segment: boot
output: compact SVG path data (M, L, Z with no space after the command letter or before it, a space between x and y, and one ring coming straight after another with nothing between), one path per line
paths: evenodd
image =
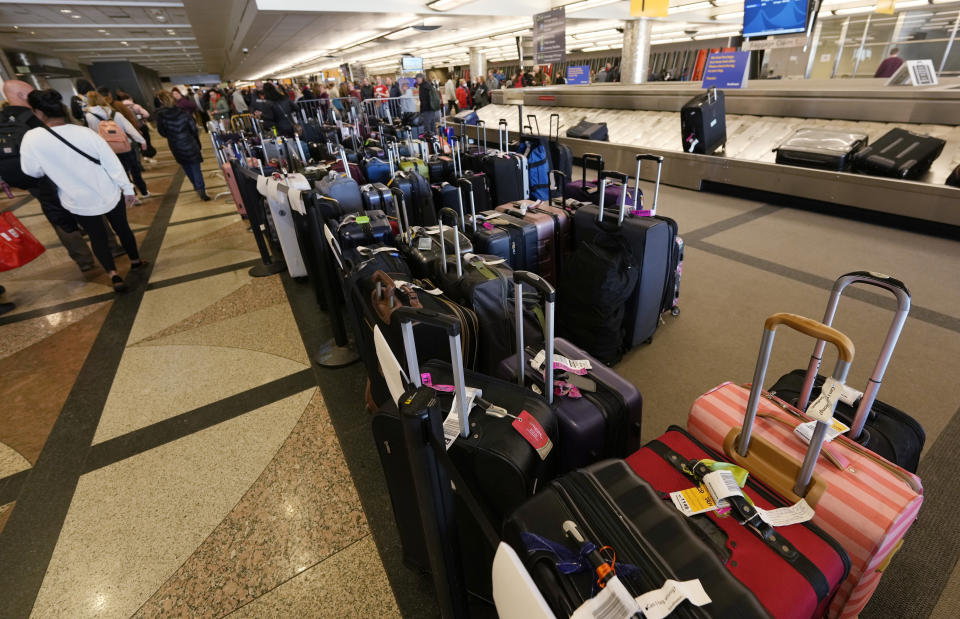
M198 190L198 194L203 201L210 201L213 199L209 197L205 191L206 190Z

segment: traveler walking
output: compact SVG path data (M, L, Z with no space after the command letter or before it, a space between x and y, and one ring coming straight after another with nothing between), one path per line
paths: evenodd
M146 147L143 151L144 159L151 163L157 163L153 158L156 154L156 150L152 145L148 120L150 116L149 112L144 108L135 102L129 94L119 89L116 94L116 99L125 104L137 121L136 127L143 137L146 143Z
M87 92L87 99L88 105L85 116L87 126L106 140L118 157L124 168L131 177L134 184L144 198L151 197L141 173L141 167L136 154L131 145L131 139L143 147L147 143L130 121L122 114L113 108L107 100L97 91ZM105 127L100 128L101 122Z
M107 243L107 233L104 221L105 216L126 250L131 262L131 270L138 269L148 264L140 258L135 237L127 221L126 210L135 200L134 188L124 171L123 167L110 145L93 130L67 123L67 112L59 92L50 89L30 92L28 102L44 125L30 130L25 134L21 147L21 167L25 174L38 178L46 175L58 188L60 200L64 208L72 213L87 232L95 255L110 277L115 292L126 292L127 286L119 274Z
M174 158L181 166L203 202L212 199L205 193L205 185L201 169L202 157L197 125L193 117L176 104L173 94L166 91L159 91L156 96L162 107L156 112L157 126L158 133L167 139L168 145Z

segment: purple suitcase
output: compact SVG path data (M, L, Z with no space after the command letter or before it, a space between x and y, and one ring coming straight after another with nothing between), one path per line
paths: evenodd
M565 187L565 197L584 202L589 202L599 205L599 189L602 179L607 178L605 202L615 204L621 203L621 194L625 189L627 193L627 203L634 203L637 190L629 187L628 176L622 173L605 170L602 155L587 153L583 155L583 163L581 167L582 176L580 180L568 182ZM597 170L598 177L594 180L587 180L586 171L588 167Z
M522 300L523 284L534 287L544 301L545 331L545 381L539 372L527 368L539 351L532 348L523 349L523 328L517 328L517 350L524 350L524 362L521 366L517 353L500 362L497 371L498 377L537 387L542 393L544 385L561 379L566 385L575 383L582 397L576 398L569 393L555 396L552 389L545 394L547 401L555 409L559 423L558 458L559 471L567 471L586 466L603 458L623 458L639 449L641 444L642 396L634 385L569 341L554 337L554 306L556 295L554 288L544 279L528 271L514 271L515 302ZM555 352L569 359L590 361L591 368L583 376L553 369Z

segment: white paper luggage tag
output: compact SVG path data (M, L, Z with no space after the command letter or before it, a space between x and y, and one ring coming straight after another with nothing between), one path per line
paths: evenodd
M458 396L455 391L451 409L443 423L445 449L448 450L456 439L460 436L461 430L458 402ZM482 394L482 390L468 387L466 387L467 407L468 415L473 406L474 399Z
M728 470L717 470L703 476L703 481L707 489L714 500L718 502L724 499L735 496L743 496L742 491L733 473Z
M607 582L605 587L595 596L588 599L571 614L571 619L624 619L640 615L641 608L637 601L633 598L618 577L614 576Z
M831 420L825 436L825 442L830 442L838 436L848 431L849 427L844 424L836 418ZM818 421L810 421L800 424L793 430L805 443L809 444L812 439L813 431Z
M306 210L302 198L301 191L297 189L292 189L288 191L288 198L290 203L291 209L302 215L306 216Z
M585 375L593 368L591 363L588 359L573 360L558 354L554 354L554 368L558 369L579 375ZM541 370L544 368L546 355L544 350L540 350L531 361L531 365L534 369Z
M763 521L772 526L776 527L787 526L804 522L811 520L814 515L814 509L809 506L804 499L800 499L797 503L791 506L770 510L765 510L759 507L754 506Z
M662 619L670 615L677 606L685 600L698 607L711 603L711 599L698 579L683 581L667 580L662 588L642 594L635 599L641 610L645 619Z
M822 386L820 395L810 404L805 412L807 416L815 420L829 423L833 416L833 413L843 391L844 383L828 377Z

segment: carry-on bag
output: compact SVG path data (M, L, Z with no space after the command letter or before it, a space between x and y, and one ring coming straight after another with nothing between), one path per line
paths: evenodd
M754 593L760 602L774 617L804 619L823 616L835 592L848 573L850 562L848 555L838 543L809 521L798 522L780 521L775 527L761 518L758 512L746 509L751 505L768 511L791 507L788 503L767 489L751 475L747 475L741 491L743 496L730 502L730 510L698 512L701 507L709 509L709 505L697 504L704 486L704 476L726 466L723 455L705 447L680 427L672 426L666 432L626 459L632 469L662 495L682 493L675 504L689 507L688 523L694 530L710 532L718 539L724 539L727 569ZM688 501L690 490L696 491ZM720 465L707 465L717 461Z
M388 217L395 219L399 216L394 200L393 194L389 187L381 183L371 183L360 187L363 210L380 210L387 214ZM394 231L399 233L399 225Z
M456 247L462 252L469 252L473 250L472 242L456 227L443 227L439 225L430 227L410 226L405 196L398 188L392 188L394 198L398 204L401 217L397 219L401 230L399 247L404 258L408 262L413 273L421 278L435 278L446 269L445 254L445 243Z
M542 348L535 346L525 346L523 325L516 325L516 352L500 364L496 375L507 380L516 380L518 384L535 386L556 411L559 428L558 453L558 470L562 472L582 467L605 458L622 458L639 449L641 437L642 396L634 385L567 340L555 337L554 324L555 289L545 279L526 271L514 271L515 316L522 315L523 284L533 287L543 302L544 327ZM539 369L534 368L536 360L540 362ZM555 385L551 390L544 385Z
M897 309L880 354L864 392L848 387L836 406L835 417L850 428L845 436L911 472L916 472L925 439L925 430L916 420L893 406L876 399L886 369L910 309L911 297L905 285L900 281L889 276L873 272L859 271L844 274L835 282L823 320L824 324L831 326L842 294L848 286L858 283L874 286L891 292L897 298ZM807 370L798 369L783 376L769 389L770 393L788 402L801 410L818 397L825 378L818 373L824 346L822 341L817 342Z
M568 129L566 133L567 137L579 139L599 141L609 141L609 136L606 122L597 123L588 121L585 118L576 125Z
M301 190L311 191L310 183L300 175L289 175L279 180L268 178L262 194L267 203L271 220L279 242L288 271L291 277L302 277L308 274L298 239L289 201L286 191Z
M852 567L829 606L828 617L852 618L858 615L869 601L894 553L899 549L904 535L916 518L923 499L920 479L842 435L825 442L846 373L853 359L854 345L843 333L816 321L791 314L775 314L765 321L759 357L750 389L726 382L703 395L693 403L687 426L689 432L709 448L725 454L723 458L741 467L788 502L805 501L814 512L812 522L839 543L849 555ZM781 324L838 347L838 363L826 391L804 413L762 390L776 329ZM809 436L809 448L802 436Z
M435 226L437 222L437 216L430 185L426 178L414 170L402 170L395 173L388 184L391 188L396 187L404 194L410 218L410 224L417 226Z
M600 183L600 179L599 174L604 171L604 161L601 155L594 153L584 153L582 157L581 168L581 180L568 180L565 187L566 198L575 200L581 202L594 202L595 204L599 202L597 194ZM591 169L597 171L597 178L587 181L587 169ZM567 179L572 177L565 174ZM613 203L617 203L616 198Z
M621 200L616 218L610 213L605 213L604 202L606 179L601 179L601 205L585 205L578 209L574 216L574 234L577 244L590 241L599 232L610 233L622 237L638 268L638 283L632 291L626 307L623 327L625 331L624 349L627 350L651 339L659 325L671 268L676 250L676 228L663 218L644 216L627 216L626 193L621 193ZM595 354L588 346L582 346Z
M693 98L683 105L681 109L681 146L684 152L704 154L712 154L726 144L725 103L724 92L713 87L706 92Z
M395 246L395 238L389 217L381 210L361 210L354 214L347 215L337 224L335 232L339 243L344 251L360 246Z
M348 212L355 212L363 206L358 181L343 170L351 169L347 163L345 151L341 148L339 152L341 166L339 170L332 170L316 185L321 193L337 201L342 209Z
M946 143L943 139L915 133L899 128L894 128L879 138L872 144L866 146L855 153L852 157L853 168L857 171L875 175L906 179L915 179L927 171L933 162L941 153Z
M554 476L555 458L553 451L557 438L557 422L553 411L539 396L516 384L465 370L459 360L451 364L434 360L420 365L414 335L414 325L428 325L446 332L450 359L458 360L462 357L460 323L454 319L411 307L401 307L393 312L393 319L401 326L408 380L416 385L434 388L442 410L451 410L444 424L449 455L460 474L466 479L492 520L498 524ZM430 568L420 527L419 509L416 503L395 406L385 406L372 419L372 428L385 475L405 560L419 568ZM457 510L458 526L466 530L473 529L472 515L466 510ZM494 550L481 548L479 553L468 555L476 562L490 564Z
M559 215L537 208L546 203L539 200L524 200L497 206L495 210L513 218L534 226L536 233L536 246L532 254L527 256L526 266L518 265L511 263L514 269L525 269L533 271L545 278L552 283L557 281L559 260L558 253L558 246L559 234L556 227Z
M776 163L829 170L844 171L850 166L851 156L868 143L868 136L862 133L829 129L808 127L799 129L776 148Z
M605 460L554 480L514 512L503 526L503 541L517 552L534 584L556 617L623 619L642 616L665 617L761 619L771 617L750 590L733 576L724 564L728 557L723 541L691 528L683 515L632 470L623 460ZM703 594L688 600L691 587ZM614 593L622 586L624 599Z
M228 160L220 166L223 173L226 184L236 207L238 214L245 218L247 216L245 207L237 183L233 167L235 160ZM240 165L238 162L236 165Z
M549 118L548 145L550 149L552 163L553 165L552 170L556 170L562 172L568 179L572 174L572 168L573 156L570 147L564 144L559 141L559 134L561 125L559 113L552 113Z

